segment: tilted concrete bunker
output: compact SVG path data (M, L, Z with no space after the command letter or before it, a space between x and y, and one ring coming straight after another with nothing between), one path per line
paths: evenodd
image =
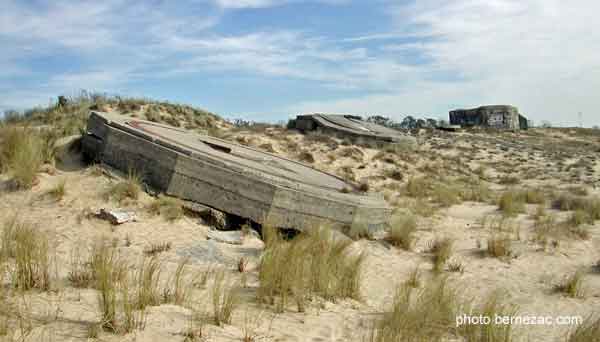
M510 129L512 130L527 129L528 127L527 119L521 115L516 107L507 105L495 105L491 106L483 106L472 109L459 109L450 111L449 116L451 125L459 125L463 127L471 127L476 126L500 129Z
M403 142L416 143L416 140L412 137L399 131L380 125L370 122L364 121L360 116L331 114L310 114L306 115L298 115L294 122L293 127L303 132L318 130L322 132L340 136L378 142L397 143Z
M124 171L132 169L139 173L145 183L167 194L198 203L263 224L268 224L276 227L306 230L322 225L343 228L358 228L373 231L381 229L387 225L391 210L381 195L347 191L353 187L341 179L297 162L227 141L169 126L109 113L92 112L88 121L87 131L82 141L84 152L87 156Z

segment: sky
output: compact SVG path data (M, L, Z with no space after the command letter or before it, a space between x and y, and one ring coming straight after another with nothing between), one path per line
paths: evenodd
M406 115L447 119L449 110L489 104L512 104L536 123L546 120L558 125L600 125L600 22L600 1L594 0L168 0L41 1L35 0L0 0L0 111L46 105L60 95L75 95L82 89L104 93L146 97L194 105L228 117L273 122L282 121L301 113L320 112L387 116L399 121Z

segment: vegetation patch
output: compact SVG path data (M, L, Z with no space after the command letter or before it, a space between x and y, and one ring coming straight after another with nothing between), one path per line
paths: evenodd
M351 241L334 236L332 232L325 228L317 228L308 233L302 233L288 241L284 240L279 233L271 229L265 230L264 236L266 247L260 264L259 275L260 286L258 290L258 296L261 301L266 303L275 304L278 311L284 311L288 303L292 300L296 303L298 311L303 312L310 297L316 295L328 300L333 300L341 298L360 298L359 284L360 280L360 272L363 262L363 254L353 255L349 249Z
M415 234L417 227L416 219L410 214L397 214L392 217L389 231L387 235L386 240L393 245L407 250L411 250L413 246L415 239Z
M166 220L170 221L174 221L182 217L184 213L183 208L183 204L181 200L177 198L161 195L149 205L148 209L151 214L163 216Z

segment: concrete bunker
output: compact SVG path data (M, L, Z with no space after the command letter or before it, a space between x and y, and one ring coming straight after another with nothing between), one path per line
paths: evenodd
M227 141L169 126L112 113L92 112L88 120L87 131L82 140L83 151L89 158L109 165L123 171L134 170L140 175L145 183L157 190L184 200L197 203L262 224L266 224L281 228L305 230L324 225L342 229L365 229L371 231L383 229L388 223L391 210L381 195L346 191L353 186L339 178L294 161Z
M305 115L298 115L291 123L292 127L302 132L319 131L326 134L336 135L340 137L368 141L387 143L416 143L416 140L412 137L399 131L377 124L363 120L362 117L353 115L327 114L309 114Z
M499 129L508 129L513 130L528 129L528 120L522 115L521 115L516 107L508 105L493 105L489 106L483 106L472 109L458 109L449 112L450 125L458 125L462 127L475 127L475 126Z

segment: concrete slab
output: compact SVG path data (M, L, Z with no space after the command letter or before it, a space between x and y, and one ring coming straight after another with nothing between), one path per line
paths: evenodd
M295 121L295 128L301 131L307 131L320 130L325 132L352 138L359 138L381 142L398 143L403 142L416 143L415 139L408 135L387 127L362 120L360 116L346 115L322 114L310 114L308 115L298 115Z
M110 113L91 112L82 145L85 155L124 171L131 169L139 173L147 184L169 195L195 202L260 223L283 228L310 229L320 225L345 228L359 225L371 231L380 230L387 225L391 210L380 194L345 193L351 186L338 177L322 172L300 163L231 142L169 126Z

